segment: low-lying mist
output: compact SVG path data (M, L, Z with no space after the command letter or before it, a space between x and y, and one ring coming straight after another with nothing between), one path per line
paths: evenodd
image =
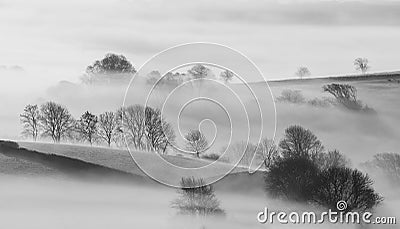
M224 146L235 142L246 141L248 136L251 142L258 142L261 130L260 114L263 114L263 137L273 138L274 129L274 110L272 97L266 93L266 85L261 83L250 84L256 96L256 100L246 86L239 84L228 85L231 91L221 85L205 83L201 85L189 84L174 91L167 86L157 88L149 97L148 104L161 108L162 103L166 102L164 106L163 115L173 126L177 137L177 144L183 147L183 136L187 130L198 128L201 120L208 119L213 121L217 129L209 122L203 122L201 127L210 143L215 136L214 146L210 148L209 152L219 153ZM279 142L283 132L289 125L298 124L314 132L328 149L338 149L352 160L355 165L368 159L374 154L384 152L397 152L399 147L400 129L396 128L399 124L400 107L398 86L389 85L386 81L376 82L351 82L358 90L358 96L361 101L376 111L376 115L367 115L360 112L353 112L335 107L317 107L305 104L276 103L276 112L277 130L274 141ZM26 104L41 104L49 100L57 102L67 107L76 119L87 110L97 115L106 111L114 111L122 106L127 85L104 85L92 86L62 82L50 88L34 91L26 89L7 90L7 96L11 98L1 101L0 137L4 138L19 139L21 130L19 115ZM330 95L322 92L322 86L327 82L321 81L306 83L273 83L271 87L274 97L278 97L282 90L289 89L299 90L308 99L327 97ZM125 106L145 101L151 87L144 80L135 82L134 90L129 90ZM196 97L205 97L214 99L224 106L208 101L194 101L181 110L185 103ZM249 117L250 129L246 122L246 116ZM261 107L261 113L258 109L257 100ZM179 112L183 113L178 121ZM238 99L232 92L238 95ZM178 123L181 131L178 130Z
M256 219L257 213L267 207L278 210L286 210L296 208L309 209L311 206L301 206L270 199L265 195L263 190L250 194L248 190L228 190L217 185L216 195L227 214L226 219L196 219L177 216L175 210L170 207L171 202L176 196L176 190L162 186L147 187L129 184L113 183L85 182L73 180L1 175L0 183L4 184L0 190L0 228L55 228L61 225L66 228L188 228L225 228L290 228L294 225L260 225ZM305 104L276 103L277 120L277 129L275 140L278 144L286 127L296 124L311 130L322 142L326 149L337 149L351 160L353 167L360 168L359 164L371 159L374 154L385 152L399 153L400 125L400 115L399 88L388 85L384 82L356 82L352 83L358 90L358 98L375 110L377 114L366 114L350 111L333 106L329 107L318 107ZM39 104L50 100L65 105L77 119L86 109L97 115L105 111L114 111L122 106L126 85L100 86L90 86L64 82L53 87L35 91L22 89L1 92L4 98L0 104L0 138L19 139L21 127L19 121L19 115L26 104ZM165 111L167 120L173 124L178 135L176 115L183 103L194 96L207 96L221 100L231 114L234 136L232 142L247 140L247 125L243 121L243 107L226 91L204 85L195 89L185 88L173 95L173 101ZM189 106L182 114L180 124L183 131L196 127L206 117L215 121L218 130L214 145L209 152L220 152L221 148L229 143L230 125L220 107L214 104L208 104L203 101ZM385 177L373 177L375 181L374 187L385 199L377 208L374 213L379 215L400 217L398 189L385 182ZM254 131L249 140L255 143L260 127L256 101L243 85L235 84L231 88L240 95L251 121L250 125ZM321 91L322 83L317 81L309 84L295 84L275 83L271 87L275 97L284 89L300 90L307 99L320 98L327 95ZM274 128L273 105L269 96L256 97L263 106L264 132L263 137L272 137ZM128 105L141 101L150 88L143 82L130 96ZM149 103L153 105L163 100L172 91L167 88L156 90L157 96ZM310 225L316 228L359 228L353 225L325 225ZM210 142L214 134L214 127L204 122L204 131ZM259 84L251 84L253 91L266 89ZM311 228L309 225L295 225L300 228ZM177 144L182 144L182 140L177 140Z
M299 228L358 228L357 225L336 224L296 225L289 224L285 225L276 222L272 225L268 224L261 224L257 222L257 213L267 207L271 211L304 211L319 210L313 207L270 199L261 192L253 192L233 190L225 190L217 184L216 195L221 207L226 213L226 218L210 218L179 216L171 206L171 201L177 197L176 189L159 186L150 187L133 185L126 185L116 182L106 182L84 181L65 179L55 179L35 177L0 176L0 182L4 184L0 190L0 202L1 228L30 228L34 229L67 228L77 229L82 228L172 228L202 228L290 228L294 227ZM400 200L393 191L383 203L374 212L374 216L400 216L399 211L395 208L400 204ZM395 228L389 226L383 228Z

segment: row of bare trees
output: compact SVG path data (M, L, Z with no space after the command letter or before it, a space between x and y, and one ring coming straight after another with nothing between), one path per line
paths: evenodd
M97 60L86 68L86 74L82 78L82 82L86 84L92 84L117 81L120 80L129 80L132 74L136 73L136 70L130 61L125 56L111 53L107 53L103 59ZM186 79L193 79L216 78L212 70L201 64L196 64L185 73L175 73L169 72L163 78L158 70L152 71L147 76L148 83L153 84L159 80L159 84L170 85L178 85ZM369 60L365 58L358 57L353 62L356 70L360 71L364 74L370 69ZM219 79L226 83L232 81L234 77L234 73L226 69L219 74ZM308 67L300 66L294 74L301 79L311 75L311 72Z
M121 81L128 81L135 72L136 74L136 70L130 61L125 56L111 53L107 53L103 59L97 60L86 68L86 73L81 78L82 82L86 84L99 84L116 82ZM155 70L147 74L147 81L149 84L153 84L157 82L161 85L178 85L186 79L203 79L207 78L216 79L216 77L212 70L201 64L196 64L185 73L176 73L168 72L163 78L160 72ZM234 75L232 71L226 70L220 73L219 79L228 84L233 79Z
M187 80L192 80L192 79L196 80L209 78L207 79L217 79L217 78L211 69L201 64L196 64L185 73L175 73L169 72L163 77L159 71L154 71L150 72L147 76L147 83L152 84L156 83L160 85L178 85ZM228 70L224 70L219 75L219 79L227 84L232 81L234 77L234 73Z
M30 104L25 107L23 112L20 116L20 120L23 126L23 135L32 137L35 142L39 137L50 138L57 144L63 139L75 141L83 141L87 142L91 145L94 143L106 143L109 147L113 143L118 145L122 145L124 140L130 145L139 150L149 150L161 152L166 152L167 147L175 141L175 135L172 127L161 115L160 110L149 107L145 107L138 105L134 105L120 108L116 112L110 111L102 113L98 116L87 111L81 115L79 119L75 119L65 106L50 101L45 103L40 106Z
M353 63L355 68L357 71L361 71L362 74L365 74L370 68L369 61L367 58L363 58L359 57L361 58L356 58ZM295 75L299 77L300 79L304 79L303 78L311 75L311 72L308 67L302 66L300 67L299 67L295 73Z
M65 107L54 102L47 102L41 106L33 105L28 104L24 109L23 113L20 116L20 120L23 125L23 130L22 134L26 136L30 135L35 142L39 136L49 137L55 142L60 142L61 139L68 136L73 128L75 123L75 121L69 111Z

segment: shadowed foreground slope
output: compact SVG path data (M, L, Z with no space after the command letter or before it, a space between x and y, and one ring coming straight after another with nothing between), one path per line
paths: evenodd
M17 159L20 161L31 162L42 165L43 167L51 170L60 172L64 175L71 176L75 178L89 178L109 180L109 179L116 178L128 181L143 182L147 179L143 177L103 166L88 162L60 155L43 153L19 147L18 143L9 141L0 140L0 153L8 157Z

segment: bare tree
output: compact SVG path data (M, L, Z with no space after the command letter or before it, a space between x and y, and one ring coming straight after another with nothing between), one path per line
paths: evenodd
M266 138L262 139L258 146L257 151L257 155L264 165L265 169L269 169L272 164L277 160L279 156L278 149L276 145L273 140L267 139L269 138Z
M163 137L162 137L160 142L159 143L159 147L161 151L165 154L168 146L172 146L175 141L176 136L174 131L172 125L168 123L165 121L163 121L162 129L163 133Z
M317 163L322 170L328 169L334 167L346 167L350 166L350 160L347 158L337 150L331 150L333 151L329 151L326 153L321 153Z
M67 137L73 128L75 122L72 116L67 109L63 106L54 102L47 102L40 107L40 124L43 131L43 136L50 136L54 142L59 143L63 137Z
M310 70L306 67L302 67L304 66L300 67L299 67L295 74L297 76L301 79L303 79L303 77L306 77L311 75L311 74Z
M318 158L320 153L324 152L324 148L320 140L309 130L297 125L289 126L285 131L284 138L280 141L279 146L281 148L283 157L302 157L307 158L315 162Z
M326 92L328 92L334 96L339 103L347 108L355 110L359 110L363 109L363 106L361 102L357 98L357 90L354 86L346 84L341 84L331 83L333 84L324 85L322 89Z
M98 133L99 137L106 141L107 145L110 147L112 142L116 140L116 136L118 133L118 128L117 117L115 113L113 112L106 112L99 115L98 129Z
M351 85L345 84L337 84L333 83L331 84L330 84L323 86L323 90L326 92L328 92L338 99L343 99L353 101L357 101L357 91L355 87Z
M235 162L239 162L241 165L246 166L250 166L252 161L256 154L257 146L249 142L243 141L239 142L237 142L229 146L228 147L228 156L230 161Z
M354 65L356 69L357 70L361 71L364 75L366 73L369 68L370 70L369 61L367 58L356 58L354 61Z
M38 136L39 130L39 116L40 118L39 110L37 105L33 105L27 104L29 105L26 105L22 114L20 114L20 120L23 125L23 130L22 134L25 135L32 136L32 140L36 141Z
M344 167L332 167L323 171L322 171L318 178L318 182L314 183L313 196L313 201L330 209L337 210L337 203L340 201L345 201L348 207L342 211L346 211L344 212L355 211L364 212L374 207L383 200L381 196L375 192L372 186L373 182L368 176L359 171Z
M154 109L150 107L145 107L145 125L146 137L148 149L165 153L167 146L171 144L175 139L175 135L171 125L164 120L161 115L161 111L158 109Z
M400 184L400 154L392 153L379 153L381 154L374 155L374 159L371 161L364 163L363 166L367 168L370 172L370 170L382 172L383 174L389 178L391 182L398 184Z
M181 195L172 202L172 207L178 209L179 214L189 215L210 216L224 216L225 214L223 210L219 206L219 202L216 198L212 185L205 185L203 179L197 179L193 178L182 178L181 183L181 189L177 192Z
M226 70L220 73L220 77L225 83L229 83L233 78L234 76L233 72L229 71L230 70Z
M146 144L145 121L145 111L143 106L139 105L133 105L126 107L120 108L117 113L117 118L122 134L126 137L127 143L133 145L134 148L140 150L146 150Z
M98 117L88 111L86 111L80 118L76 123L76 130L82 138L86 140L92 145L94 140L97 135L97 130Z
M185 138L187 142L186 148L194 153L198 157L200 157L200 154L204 152L207 148L208 147L208 143L206 137L198 130L191 130L185 137Z
M177 72L175 73L169 72L165 74L166 75L162 77L159 71L153 71L148 74L147 75L147 83L153 85L157 82L158 82L157 86L165 86L163 85L171 86L175 86L179 85L183 82L185 75Z

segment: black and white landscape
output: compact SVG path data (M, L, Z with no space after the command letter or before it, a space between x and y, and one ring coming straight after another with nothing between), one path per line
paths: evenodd
M64 1L0 1L0 228L172 228L398 228L397 223L375 224L318 223L304 224L259 223L256 215L267 207L271 211L322 212L337 209L341 200L347 205L343 212L373 213L373 218L386 217L397 220L400 215L400 128L400 64L398 55L400 51L400 0L323 1L314 0L282 1L162 1L158 0Z

